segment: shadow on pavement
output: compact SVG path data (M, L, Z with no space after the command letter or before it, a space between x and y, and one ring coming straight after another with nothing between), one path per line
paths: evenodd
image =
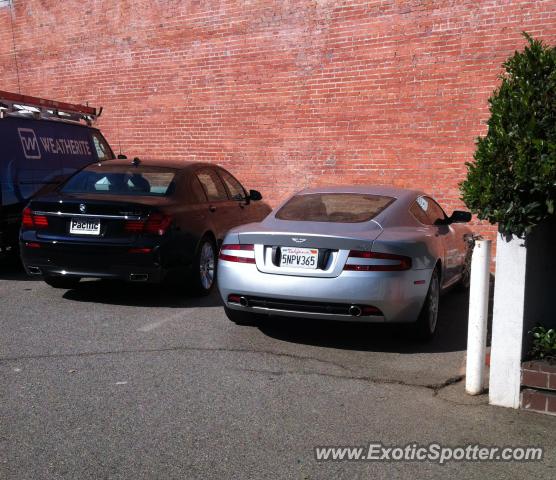
M63 298L74 301L129 306L180 308L205 307L214 307L223 305L215 289L209 296L203 297L197 296L185 285L179 287L172 285L138 284L105 280L93 280L91 281L81 281L77 287L64 293Z
M259 327L262 332L270 337L289 342L323 347L364 351L376 351L412 354L417 353L432 353L462 351L467 348L467 329L469 297L467 292L452 291L441 297L437 333L433 340L426 343L420 342L411 336L411 325L397 325L371 324L325 321L274 317L262 322Z
M38 280L27 275L19 258L11 255L7 256L1 257L0 262L0 280L13 281L35 281Z

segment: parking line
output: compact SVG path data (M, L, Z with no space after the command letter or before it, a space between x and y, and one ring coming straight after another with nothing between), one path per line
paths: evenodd
M149 332L161 326L182 316L181 312L180 314L171 315L170 317L154 322L148 323L137 329L137 331L142 332Z

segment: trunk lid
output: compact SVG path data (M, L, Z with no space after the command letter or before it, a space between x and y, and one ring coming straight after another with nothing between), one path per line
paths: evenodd
M48 227L37 231L37 237L45 240L74 239L81 241L123 243L133 241L137 234L126 231L125 222L129 220L141 220L145 218L153 211L162 211L171 204L170 200L165 197L150 197L144 196L131 199L127 196L110 195L104 194L102 196L92 194L88 195L50 195L33 200L30 204L32 211L37 215L45 214L48 219ZM90 220L100 222L100 233L96 235L76 235L70 234L70 224L71 220Z
M383 232L379 224L373 221L357 223L309 222L280 220L272 218L268 221L242 227L238 233L239 243L244 244L254 244L256 264L259 270L266 273L299 276L328 277L336 277L341 273L349 255L349 250L371 251L374 240ZM282 247L289 247L318 250L317 269L281 266L281 259Z

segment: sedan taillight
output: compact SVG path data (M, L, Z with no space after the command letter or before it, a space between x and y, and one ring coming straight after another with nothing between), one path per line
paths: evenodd
M376 252L356 251L352 250L349 254L348 259L344 267L344 270L358 271L401 271L411 269L412 261L410 257L400 255Z
M144 227L145 223L143 220L126 220L125 223L124 227L126 232L131 233L139 233L143 232Z
M226 244L221 247L219 258L226 261L232 262L254 264L256 263L255 259L254 244Z
M31 208L27 207L23 210L22 223L22 227L25 229L44 229L48 227L48 220L47 216L43 215L37 215L32 212Z
M156 212L149 215L146 220L126 220L124 226L126 232L131 233L143 233L152 234L160 236L164 235L170 226L173 220L172 216Z
M145 232L151 234L162 236L167 231L171 224L173 219L170 215L166 215L161 213L151 213L149 216L145 225Z

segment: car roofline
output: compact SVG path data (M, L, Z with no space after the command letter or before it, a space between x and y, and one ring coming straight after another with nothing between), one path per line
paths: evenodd
M424 192L419 190L407 189L385 185L372 185L337 185L314 187L306 188L296 193L295 195L303 195L325 193L348 193L359 194L380 195L389 196L398 199L416 198L423 195L428 195Z
M177 170L193 169L197 168L210 167L212 168L219 167L219 165L206 162L171 160L144 159L140 157L134 157L134 158L120 159L116 158L103 161L100 163L110 162L110 166L134 166L133 162L135 158L139 158L139 164L136 166L144 167L142 166L165 168ZM97 161L92 165L98 165Z

